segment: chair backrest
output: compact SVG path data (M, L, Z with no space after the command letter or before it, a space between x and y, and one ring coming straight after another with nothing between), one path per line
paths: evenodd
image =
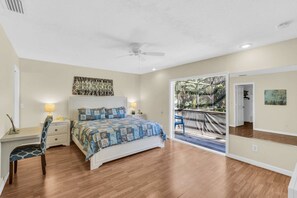
M48 129L52 121L53 121L53 117L51 116L47 116L47 118L45 119L42 131L41 138L41 144L40 144L43 155L44 154L46 150L46 142Z

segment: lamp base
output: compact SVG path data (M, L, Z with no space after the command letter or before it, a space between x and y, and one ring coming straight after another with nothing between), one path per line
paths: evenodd
M18 129L14 130L11 128L8 133L8 135L19 134L20 132L20 130Z

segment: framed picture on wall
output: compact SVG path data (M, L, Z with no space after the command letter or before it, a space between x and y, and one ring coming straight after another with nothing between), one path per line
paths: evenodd
M264 91L265 105L287 105L287 91L285 89L281 89L279 90L266 90Z
M113 86L113 80L107 79L93 78L76 76L74 78L72 90L72 94L75 95L83 95L102 96L112 96L114 95Z

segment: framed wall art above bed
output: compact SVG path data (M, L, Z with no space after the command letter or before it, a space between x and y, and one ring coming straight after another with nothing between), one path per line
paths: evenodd
M114 95L113 86L113 80L107 79L94 78L84 77L75 76L74 78L72 90L72 94L75 95L81 95L100 96L112 96Z

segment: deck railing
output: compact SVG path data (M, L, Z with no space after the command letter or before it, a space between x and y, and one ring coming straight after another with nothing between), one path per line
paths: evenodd
M175 110L175 114L178 115L182 115L184 118L184 122L186 127L196 129L205 132L209 132L214 133L220 135L225 135L226 133L226 116L225 112L204 111L195 109L184 109L182 110Z

